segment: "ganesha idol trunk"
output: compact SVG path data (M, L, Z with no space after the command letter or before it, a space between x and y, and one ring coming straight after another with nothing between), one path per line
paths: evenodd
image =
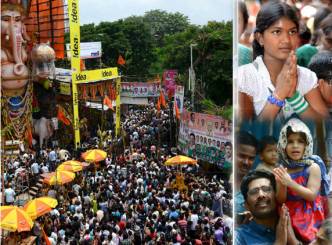
M22 36L21 28L17 28L14 24L11 18L9 29L9 40L5 40L10 48L11 49L2 50L2 54L1 61L2 59L1 74L2 81L1 85L5 96L18 96L23 94L26 86L28 82L28 69L23 62L23 56L27 56L22 46L23 39ZM12 54L8 53L8 51L12 51Z

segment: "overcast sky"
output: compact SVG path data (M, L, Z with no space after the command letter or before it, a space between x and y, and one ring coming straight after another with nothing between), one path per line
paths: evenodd
M139 16L150 10L161 9L171 13L179 12L189 17L189 21L193 24L204 25L209 21L213 20L218 21L224 21L232 20L233 10L233 4L234 0L122 0L118 1L112 0L80 0L80 20L81 24L93 23L97 24L102 21L114 21L134 15Z

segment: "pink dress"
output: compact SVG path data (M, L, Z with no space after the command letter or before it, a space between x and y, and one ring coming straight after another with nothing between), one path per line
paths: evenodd
M287 199L286 204L289 210L292 225L295 232L303 242L310 242L314 240L317 232L322 223L325 218L322 196L319 194L314 201L307 201L302 198L289 188L287 188ZM301 172L289 174L294 181L306 188L309 177L309 166L305 166Z

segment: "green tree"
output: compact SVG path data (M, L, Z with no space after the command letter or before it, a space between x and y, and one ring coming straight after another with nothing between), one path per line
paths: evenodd
M144 22L148 24L151 33L158 47L160 47L163 45L164 37L185 31L189 26L189 22L188 17L178 12L174 13L169 13L165 11L159 10L152 10L145 13L143 17Z
M201 81L203 91L201 91L206 97L218 105L222 105L232 100L232 26L231 22L210 22L205 26L201 27L195 26L191 26L183 32L172 35L165 38L165 45L156 51L158 55L158 61L151 66L153 71L168 69L177 69L180 75L180 83L185 84L188 79L188 69L190 66L190 44L198 44L193 49L193 64L196 75L196 79Z

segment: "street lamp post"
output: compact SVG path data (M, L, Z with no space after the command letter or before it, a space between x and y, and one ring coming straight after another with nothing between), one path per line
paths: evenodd
M190 68L190 80L191 96L191 101L193 110L194 112L195 105L194 107L195 93L195 77L193 65L193 56L192 52L193 48L194 47L198 45L195 43L191 43L190 46L190 59L191 63Z

